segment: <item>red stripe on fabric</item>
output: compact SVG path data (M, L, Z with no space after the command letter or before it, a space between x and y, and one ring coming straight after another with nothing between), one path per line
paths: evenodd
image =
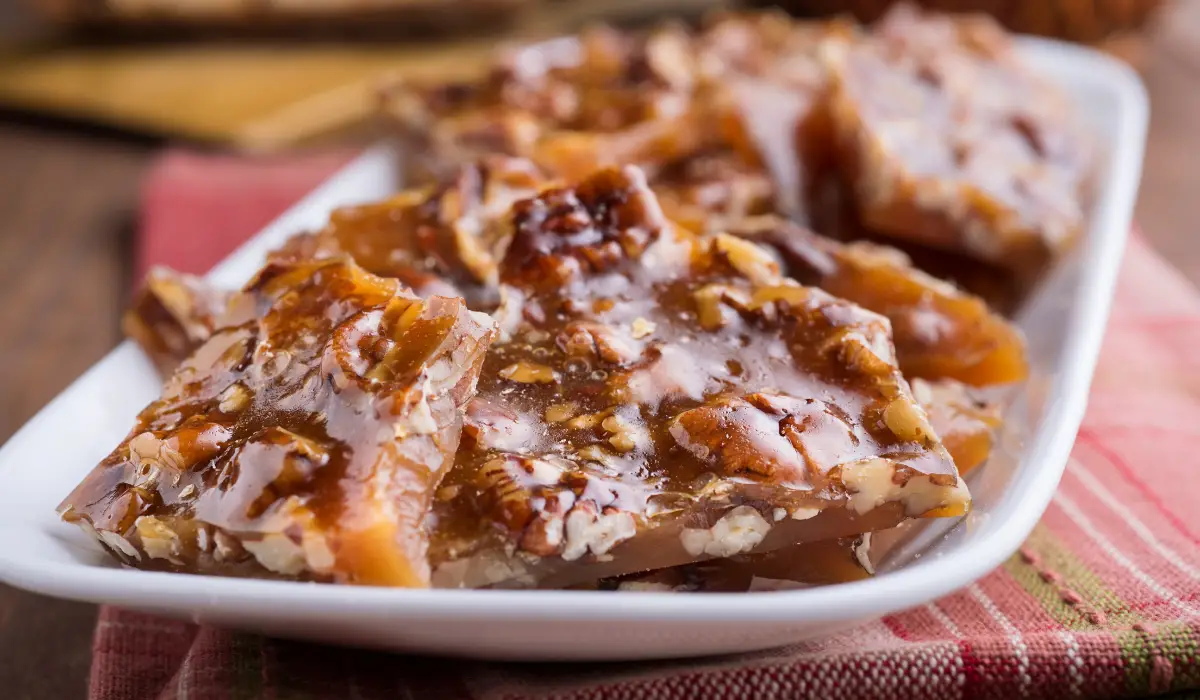
M955 625L963 635L970 637L1004 637L1005 631L991 616L981 604L971 595L965 591L960 591L942 598L938 602L938 607Z
M1001 568L978 582L980 589L984 591L998 609L1018 630L1022 635L1062 630L1063 626L1029 593L1008 572Z
M925 606L917 607L894 616L910 635L911 641L922 642L952 640L956 638L946 626Z
M1144 481L1139 478L1129 464L1114 451L1108 448L1100 438L1086 428L1081 428L1077 436L1108 461L1111 466L1122 474L1180 533L1185 535L1194 543L1200 545L1200 540L1179 517L1175 515Z
M1091 601L1107 615L1139 609L1158 611L1154 619L1174 619L1179 613L1166 614L1161 611L1164 606L1179 607L1171 597L1186 607L1186 602L1180 599L1185 593L1177 571L1162 561L1147 562L1145 553L1139 546L1116 541L1109 531L1095 533L1104 537L1118 554L1126 560L1144 576L1166 592L1168 596L1161 595L1130 568L1104 550L1093 538L1093 533L1086 530L1069 515L1063 505L1056 498L1043 516L1043 524L1052 530L1082 564L1097 576L1119 601L1119 606L1114 609L1101 600ZM1098 528L1104 522L1094 513L1087 513L1091 527Z
M980 662L974 651L974 646L970 640L963 639L959 643L959 647L965 681L962 690L963 698L975 698L986 689L987 685L980 666Z
M896 615L889 615L882 618L883 624L894 634L901 639L907 641L911 640L913 637Z

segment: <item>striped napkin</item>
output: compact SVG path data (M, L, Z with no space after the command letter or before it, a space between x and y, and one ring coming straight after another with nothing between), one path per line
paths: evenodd
M356 698L664 700L703 698L903 698L1126 697L1200 688L1200 429L1200 294L1134 235L1127 252L1088 411L1063 482L1043 520L1017 554L981 581L938 601L822 640L750 655L666 663L523 665L405 657L268 639L104 608L96 630L90 695L95 700L258 698ZM161 263L200 273L344 161L344 154L265 162L169 152L147 180L138 264Z

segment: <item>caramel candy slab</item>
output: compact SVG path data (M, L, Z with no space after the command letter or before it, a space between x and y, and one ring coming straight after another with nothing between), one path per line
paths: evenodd
M643 167L656 185L661 171L668 182L678 179L680 166L693 158L707 160L714 154L773 182L779 209L791 216L804 216L803 200L814 169L826 168L831 155L831 131L823 97L827 82L819 51L824 39L853 33L846 23L796 23L782 14L723 15L696 32L669 23L642 33L625 33L602 27L574 36L523 46L499 55L491 70L480 80L454 84L394 86L384 92L384 108L410 140L419 171L436 174L490 152L530 158L548 173L574 181L603 166L634 164Z
M995 433L1003 423L999 402L992 397L984 396L981 392L954 380L942 380L931 382L920 379L912 379L911 385L914 396L925 409L932 425L953 458L960 475L964 476L987 461L994 447Z
M825 53L833 84L830 108L842 155L841 169L853 187L856 205L865 223L874 231L998 263L1032 274L1075 240L1085 220L1081 200L1089 167L1088 148L1063 96L1025 67L1014 55L1009 37L996 24L982 17L955 19L944 15L924 14L905 4L890 12L868 36L856 41L827 42Z
M421 524L438 483L451 464L460 438L461 408L470 398L495 325L489 317L469 311L461 299L438 297L422 300L404 291L396 280L377 278L343 257L315 261L268 264L232 301L224 323L166 382L162 397L143 410L128 437L61 503L61 515L97 537L112 554L130 566L198 573L278 577L393 586L428 585L427 538Z
M460 451L431 512L433 580L438 586L569 586L596 579L888 527L908 517L966 512L969 495L895 364L886 319L821 291L786 281L765 249L731 236L699 238L667 222L639 169L602 170L574 188L550 189L513 207L514 239L501 266L501 306L496 315L503 334L486 358L476 398L469 404Z
M668 592L676 593L741 592L756 589L791 589L864 580L874 575L874 562L880 561L898 540L890 530L849 537L819 541L783 547L765 553L743 555L601 580L582 588L593 590Z
M486 154L497 153L530 158L553 174L575 179L602 164L668 162L693 152L709 140L705 106L691 98L698 85L694 55L687 31L671 24L639 37L601 26L570 37L523 46L500 53L490 71L480 80L454 84L393 86L384 92L384 107L424 156L425 170L436 174Z
M201 278L162 267L150 269L142 287L121 320L126 336L136 341L151 359L163 376L167 376L211 335L228 302L229 294L210 286Z
M747 164L746 160L731 151L717 151L686 159L663 170L652 182L653 189L659 200L664 213L669 220L697 234L724 232L736 223L746 218L772 213L775 209L776 188L771 178L757 166Z
M1024 381L1029 372L1024 339L1018 328L990 309L984 301L913 267L909 258L896 249L861 242L846 244L819 236L808 230L772 216L743 222L731 233L773 248L783 263L786 273L802 283L811 284L887 317L891 322L897 357L906 376L928 379L953 379L977 387Z
M398 279L419 295L463 296L473 310L489 310L496 306L497 262L508 243L508 234L503 222L513 202L534 194L545 184L541 174L526 160L491 156L457 168L452 177L437 185L406 191L382 202L335 209L327 226L315 234L298 235L269 257L274 260L301 260L349 254L360 266L377 275Z

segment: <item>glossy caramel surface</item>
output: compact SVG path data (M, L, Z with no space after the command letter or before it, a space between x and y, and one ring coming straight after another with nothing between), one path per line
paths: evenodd
M1037 267L1065 249L1080 232L1084 217L1082 199L1090 163L1089 146L1062 95L1024 67L1014 55L1011 40L995 22L980 16L953 18L900 5L860 40L834 42L827 53L833 87L830 108L843 152L843 172L853 187L859 212L872 229L885 234L1019 268Z
M92 530L113 553L130 565L192 571L310 578L355 583L415 586L427 583L426 536L420 525L434 488L449 466L459 438L461 405L470 397L495 324L488 317L468 311L462 299L438 297L423 300L406 293L396 281L374 276L342 257L295 263L269 263L232 301L211 337L167 379L161 398L145 408L128 437L61 504L63 516Z
M798 23L781 14L720 15L696 31L668 23L641 34L601 28L500 53L485 78L472 82L437 85L399 85L385 91L384 106L410 140L422 170L441 178L485 152L528 157L550 174L574 181L603 166L633 164L644 168L654 185L689 190L680 199L720 197L728 207L747 198L773 200L788 214L803 215L805 187L814 177L808 170L825 164L830 134L820 98L827 80L817 55L824 39L851 33L843 23ZM755 192L720 195L712 177L714 162L738 173ZM698 221L694 208L683 223L715 230L715 223ZM764 192L763 183L768 177L773 185Z
M489 310L496 306L497 264L509 241L504 222L512 203L536 193L545 180L529 161L495 156L462 166L443 182L425 188L409 190L381 202L341 208L332 212L328 225L316 233L297 236L271 255L274 260L302 260L347 254L370 273L396 279L420 296L439 295L464 297L472 309Z
M462 446L433 507L434 566L490 549L569 561L622 556L621 544L655 528L658 521L689 517L703 527L707 507L725 510L746 503L770 517L845 503L842 468L881 459L897 485L920 479L947 490L931 507L964 507L952 461L928 425L895 365L886 320L857 306L783 278L770 256L757 246L727 235L701 239L667 222L638 169L602 170L573 188L547 190L513 208L514 237L501 267L500 339L490 349L480 377L478 394L468 407Z
M152 268L122 320L122 328L126 335L136 341L153 361L161 374L167 376L211 335L230 297L228 293L211 287L200 278L161 267Z
M1029 373L1024 339L1018 329L980 299L917 269L906 255L895 249L866 243L843 243L817 235L797 225L772 217L743 221L732 229L733 234L769 247L776 253L786 274L803 283L813 285L888 317L900 366L907 377L933 380L952 379L978 387L1023 381Z
M401 586L743 589L755 575L816 583L864 576L862 534L889 529L909 518L962 515L970 506L961 474L987 460L1000 415L975 390L1021 382L1028 372L1021 334L981 299L927 274L893 247L828 239L803 227L847 210L863 236L927 253L934 248L1027 278L1068 244L1079 221L1087 156L1054 100L1020 100L1042 88L1009 56L1008 39L989 25L899 11L868 32L842 23L805 24L772 14L725 16L694 30L668 24L643 34L598 29L505 52L479 82L392 88L384 101L410 138L409 154L437 178L385 201L336 210L326 227L290 240L247 287L230 299L209 293L195 280L155 277L127 323L164 369L182 362L127 438L63 504L63 511L127 564L173 570Z

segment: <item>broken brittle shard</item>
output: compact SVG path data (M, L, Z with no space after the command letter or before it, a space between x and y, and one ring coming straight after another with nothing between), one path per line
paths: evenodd
M88 531L125 564L154 569L401 586L428 585L427 537L421 524L438 483L449 468L459 441L462 407L470 399L495 325L489 317L468 310L461 298L413 297L395 280L376 277L342 257L311 261L269 263L232 301L220 327L167 380L161 397L142 411L128 436L59 506L63 517Z
M843 243L817 235L804 228L772 216L742 221L731 233L774 249L786 273L802 283L814 285L889 318L900 366L907 377L932 380L951 379L978 387L1024 381L1029 371L1023 334L1011 323L989 308L982 300L914 267L908 257L896 249L865 243Z
M865 36L852 41L829 41L823 52L831 78L830 113L838 139L843 177L850 183L859 214L871 230L1025 271L1039 269L1078 237L1084 222L1083 197L1090 165L1090 149L1062 94L1025 66L1015 54L1011 39L992 20L979 16L953 18L899 5Z
M122 325L125 334L139 344L154 363L162 376L167 376L197 348L207 340L223 314L229 297L228 293L212 287L202 279L162 267L152 268L129 309L123 316Z
M484 78L447 84L398 83L384 90L383 108L406 138L417 176L441 178L482 155L496 153L529 158L549 174L574 181L603 166L631 164L644 168L654 186L678 190L664 204L672 217L705 230L717 230L721 220L702 220L699 211L732 215L746 205L756 210L763 201L789 215L806 218L805 199L817 175L832 161L831 128L823 100L828 83L819 52L825 40L854 33L846 22L798 23L780 14L729 14L718 17L696 32L669 23L643 33L627 33L604 27L499 53ZM719 181L714 167L738 178L732 188Z
M1000 413L1000 402L993 396L986 396L974 388L953 380L942 380L931 382L920 379L912 379L911 385L914 396L925 409L932 425L954 460L960 476L964 476L987 461L993 450L996 432L1003 423Z
M270 256L274 260L301 260L348 254L362 267L377 275L398 279L419 295L463 296L473 310L489 310L496 305L497 263L509 241L503 222L513 202L535 194L545 182L541 174L528 161L502 157L491 157L457 167L444 181L427 187L408 190L381 202L335 209L328 224L318 232L294 237Z
M468 405L464 435L454 467L439 490L431 513L433 581L440 586L567 586L601 578L889 527L909 517L962 514L969 506L967 490L896 365L886 319L821 291L783 278L768 252L733 236L698 237L667 222L639 169L600 170L574 188L550 189L513 207L513 240L501 265L500 339L492 345L481 373L478 396Z

